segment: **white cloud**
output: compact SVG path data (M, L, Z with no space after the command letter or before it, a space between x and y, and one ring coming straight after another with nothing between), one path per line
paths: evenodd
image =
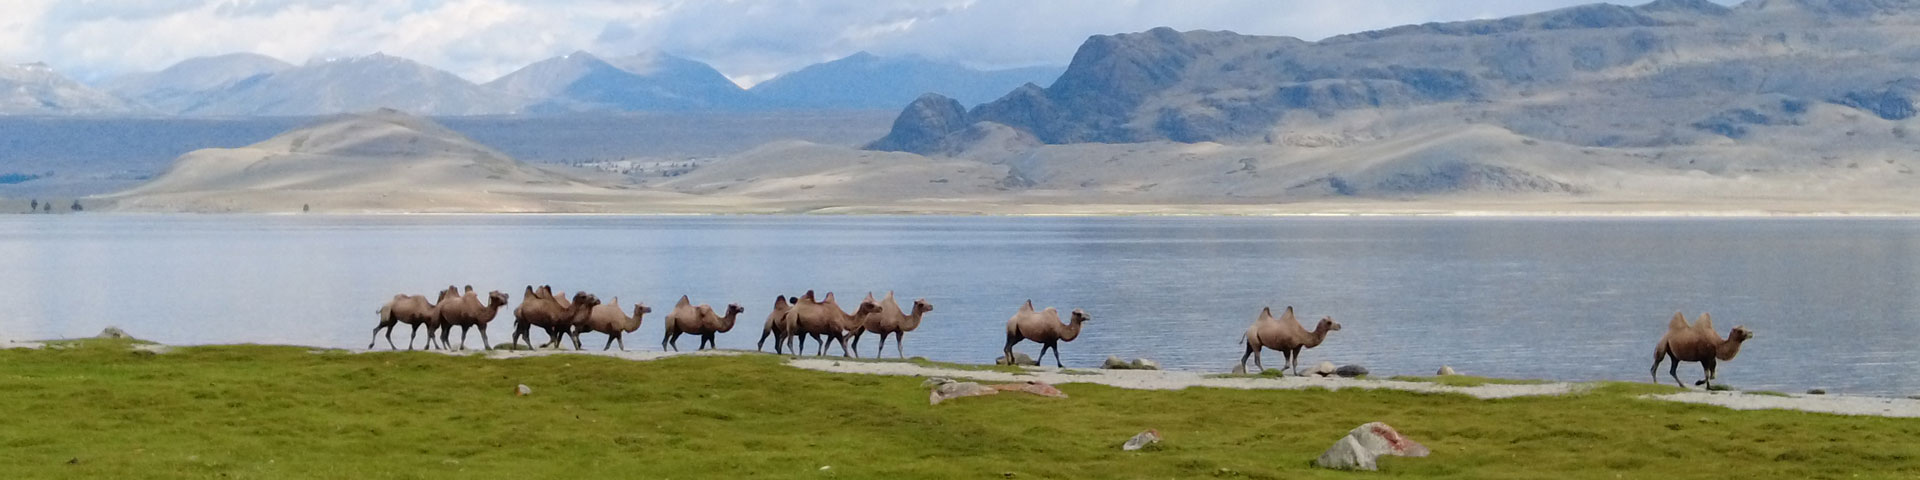
M1126 0L911 0L887 2L860 0L115 0L98 1L0 0L0 62L45 61L82 80L161 68L187 58L243 51L261 53L297 63L316 58L383 52L413 59L483 82L540 59L581 49L614 56L655 49L706 61L733 78L752 83L795 68L865 50L881 54L915 54L985 67L1064 64L1087 36L1154 28L1230 30L1246 34L1289 35L1308 39L1402 24L1503 16L1588 3L1584 0L1452 0L1413 2L1402 0L1221 0L1206 2Z

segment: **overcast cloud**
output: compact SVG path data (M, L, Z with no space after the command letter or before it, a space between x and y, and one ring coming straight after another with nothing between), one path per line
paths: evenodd
M482 83L541 59L582 49L612 56L654 49L705 61L742 84L750 84L790 70L864 50L880 54L915 54L982 67L1064 65L1088 35L1139 31L1160 26L1318 39L1333 35L1410 23L1497 17L1588 3L1592 0L1227 0L1223 1L1029 0L413 0L0 0L0 63L45 62L76 78L90 81L128 72L156 70L187 58L244 51L264 54L298 64L312 59L383 52L420 61Z

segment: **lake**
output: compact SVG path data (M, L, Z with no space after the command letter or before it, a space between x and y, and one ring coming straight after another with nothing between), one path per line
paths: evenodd
M1756 332L1738 358L1721 366L1720 380L1737 388L1892 395L1920 394L1920 221L1905 219L1589 219L1303 217L1277 218L1202 217L478 216L210 216L0 215L0 338L31 339L83 337L115 324L139 337L171 344L266 343L365 348L380 305L395 293L429 294L452 283L508 292L516 303L528 283L646 303L656 310L626 342L630 350L660 349L660 319L682 293L717 307L735 301L747 309L734 330L718 339L722 348L753 349L775 295L835 291L849 308L868 292L896 291L903 305L923 296L936 306L919 330L906 335L906 354L980 364L999 356L1006 320L1022 302L1086 311L1093 317L1079 339L1061 346L1068 367L1096 367L1106 355L1153 358L1169 368L1226 372L1240 358L1242 333L1263 306L1295 306L1305 323L1330 315L1345 326L1303 357L1303 368L1324 360L1365 365L1376 374L1431 374L1444 363L1466 374L1522 378L1647 380L1654 346L1674 311L1711 312L1720 331L1743 324ZM507 307L489 332L494 343L508 341L512 313ZM1681 368L1689 384L1701 375L1696 363ZM605 337L589 333L582 341L597 349ZM869 334L861 354L871 357L875 342ZM1017 349L1033 355L1039 346L1023 342ZM1282 356L1268 351L1267 365L1278 366Z

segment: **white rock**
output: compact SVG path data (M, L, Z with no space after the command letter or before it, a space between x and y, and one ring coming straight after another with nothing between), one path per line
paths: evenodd
M1377 470L1376 458L1381 455L1390 455L1412 457L1425 457L1431 452L1426 447L1405 437L1384 423L1372 422L1355 428L1335 443L1314 462L1315 466L1323 468L1351 470Z
M1103 361L1103 369L1129 369L1131 365L1118 356L1110 355Z
M1160 370L1160 366L1157 362L1150 359L1142 358L1135 358L1130 365L1131 369L1142 370Z
M1327 377L1335 375L1339 369L1334 364L1329 361L1323 361L1311 370L1309 373L1316 376Z
M1458 375L1452 367L1443 365L1436 373L1436 376L1441 376Z
M531 389L527 385L521 384L516 387L515 392L516 396L527 396L531 394Z
M1237 364L1232 368L1231 373L1233 374L1242 375L1247 374L1247 370L1245 364L1243 363L1241 364Z
M1159 443L1161 438L1157 431L1153 429L1149 429L1131 438L1122 445L1123 451L1137 451L1150 445Z

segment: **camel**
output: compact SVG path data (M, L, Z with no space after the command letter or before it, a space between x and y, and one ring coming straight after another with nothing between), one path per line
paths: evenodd
M1041 354L1035 357L1036 361L1043 359L1047 349L1053 349L1057 367L1064 368L1058 352L1058 342L1070 342L1076 339L1080 333L1084 324L1092 319L1080 309L1072 310L1070 324L1061 324L1058 312L1053 306L1037 312L1029 299L1008 321L1006 327L1006 345L1002 348L1006 359L1015 359L1012 350L1013 346L1023 339L1042 344Z
M1248 355L1253 357L1256 368L1265 371L1260 357L1261 349L1266 348L1280 351L1285 359L1283 369L1290 369L1293 375L1298 376L1298 364L1302 349L1318 347L1330 332L1340 330L1342 326L1330 317L1323 317L1311 333L1298 323L1295 317L1293 307L1289 306L1280 318L1273 317L1270 307L1265 307L1243 336L1246 347L1238 370L1244 371Z
M1742 326L1733 327L1727 338L1722 339L1713 327L1711 315L1703 313L1695 323L1689 326L1683 313L1677 313L1670 319L1668 331L1659 341L1656 347L1655 359L1649 373L1658 384L1657 370L1663 360L1670 360L1670 374L1679 386L1685 387L1676 372L1681 362L1701 362L1704 372L1703 379L1695 383L1696 387L1703 385L1712 388L1711 381L1717 377L1717 362L1733 360L1737 355L1744 341L1754 338L1752 331Z
M814 337L819 347L817 355L825 356L826 340L839 341L844 355L858 358L857 352L852 351L848 346L847 340L851 333L861 328L864 317L877 311L878 306L863 301L851 315L838 306L833 292L828 292L822 301L813 302L811 292L792 306L782 320L790 336L808 335ZM805 339L800 337L796 355L804 349Z
M771 336L776 339L776 350L780 350L780 339L789 338L784 323L780 321L791 307L785 295L778 295L763 327L763 331L755 350L763 350L767 339ZM796 296L795 301L799 300Z
M440 337L440 332L447 327L436 310L435 314L427 318L425 322L427 329L429 343L426 349L432 349L435 344L436 337ZM449 285L447 289L440 291L435 304L440 305L445 305L460 298L460 291L457 286ZM444 350L449 347L442 340L438 345Z
M689 298L683 295L674 308L664 319L665 329L662 344L662 350L670 349L678 352L677 341L682 334L697 334L701 339L697 349L717 348L716 334L729 332L735 326L737 315L746 311L737 304L729 304L724 316L716 314L708 304L692 305Z
M572 325L583 322L591 313L591 309L600 303L596 296L583 292L576 292L572 300L563 307L559 298L541 294L551 290L544 287L537 292L529 287L530 294L524 298L521 306L516 309L515 332L511 341L517 345L521 338L525 338L529 349L537 348L531 343L530 328L537 325L550 333L550 341L540 346L560 347L566 330L570 330Z
M883 354L886 337L890 334L895 335L897 355L904 359L903 344L904 333L915 330L920 325L923 315L934 310L933 305L923 298L915 300L912 314L904 313L895 300L894 293L890 290L885 298L876 302L870 292L864 302L875 303L877 311L865 317L862 328L853 332L852 341L853 348L858 351L858 342L865 332L875 332L879 338L879 346L876 352L876 359Z
M483 340L483 346L490 351L491 345L487 335L487 326L497 315L499 309L507 304L509 299L507 294L497 291L489 292L487 302L483 304L469 286L464 295L450 300L442 304L439 310L440 322L443 326L441 341L442 346L450 344L450 326L460 326L462 330L462 342L459 349L464 350L468 331L477 326Z
M618 297L614 297L611 301L594 307L584 323L574 325L573 330L577 350L581 348L577 342L580 333L591 330L608 335L608 340L602 351L607 350L617 341L620 345L622 351L626 350L624 346L624 334L636 331L643 322L643 316L653 310L642 303L636 303L632 315L628 316L620 307Z
M414 349L414 343L421 325L430 325L438 316L438 306L434 302L429 302L425 296L397 294L377 311L380 322L373 331L374 337L367 348L372 349L378 340L382 328L386 329L386 336L391 348L397 350L391 339L392 329L397 323L404 323L411 326L409 350ZM428 338L430 349L434 342L433 331L430 327ZM445 290L440 297L445 298Z

